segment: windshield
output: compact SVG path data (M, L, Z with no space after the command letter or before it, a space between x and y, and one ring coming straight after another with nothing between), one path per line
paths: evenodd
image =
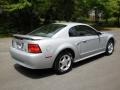
M47 37L51 37L59 31L67 25L57 24L48 24L50 25L45 25L39 28L38 28L27 35L40 36Z

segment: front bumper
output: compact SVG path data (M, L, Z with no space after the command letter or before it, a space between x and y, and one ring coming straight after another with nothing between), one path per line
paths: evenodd
M45 58L45 55L43 53L37 54L28 53L23 51L18 50L12 47L10 49L10 53L12 57L13 57L17 64L18 64L25 67L32 69L41 69L48 68L52 68L53 62L54 61L50 59L52 58Z

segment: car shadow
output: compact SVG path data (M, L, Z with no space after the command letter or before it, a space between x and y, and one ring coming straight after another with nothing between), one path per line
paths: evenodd
M23 67L17 64L14 64L14 67L16 70L17 71L23 75L30 78L35 79L37 79L47 77L55 74L55 72L51 69L31 69Z
M23 75L32 79L38 79L51 76L54 75L56 75L55 71L52 69L34 69L36 70L32 69L29 69L21 66L17 64L15 64L14 67L16 70L17 71ZM104 57L106 55L102 54L99 54L101 55L98 55L88 59L80 61L80 62L73 64L73 69L77 68L78 67L89 63L99 59L100 58Z

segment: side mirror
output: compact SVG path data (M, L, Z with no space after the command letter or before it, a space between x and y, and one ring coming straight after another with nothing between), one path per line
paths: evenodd
M97 32L98 36L99 35L103 34L101 32Z

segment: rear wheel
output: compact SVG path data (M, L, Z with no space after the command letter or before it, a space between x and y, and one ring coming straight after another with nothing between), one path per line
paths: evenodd
M73 57L71 53L66 51L65 52L61 52L57 57L55 61L54 66L55 71L59 74L62 74L67 72L71 70L72 69Z
M106 54L109 55L111 55L113 53L114 49L114 42L111 40L109 40L107 44L106 50Z

